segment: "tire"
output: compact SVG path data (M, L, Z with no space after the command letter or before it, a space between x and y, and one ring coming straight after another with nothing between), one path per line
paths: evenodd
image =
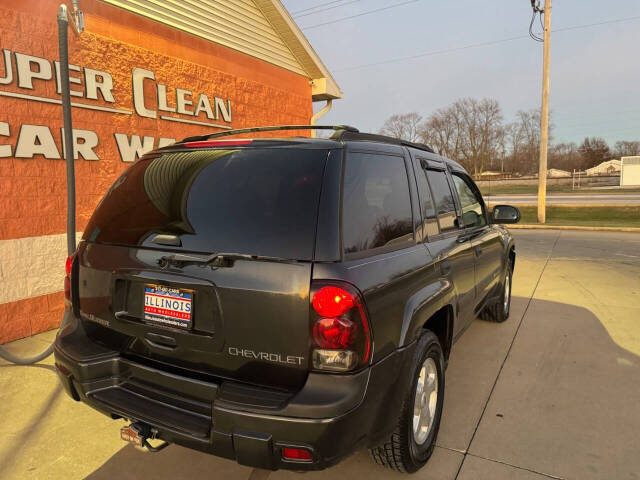
M509 258L503 281L501 282L500 287L501 293L498 301L493 304L489 305L483 309L481 316L482 320L492 321L497 323L501 323L509 319L511 298L512 281L513 267Z
M413 473L423 467L433 453L441 419L444 396L445 379L444 372L445 363L442 348L436 335L432 331L425 330L419 339L411 366L411 372L412 378L411 387L406 394L401 410L397 415L396 427L391 436L378 446L370 449L371 458L379 465L404 473ZM417 397L418 381L424 368L424 374L431 373L426 377L435 379L435 393L430 395L431 389L424 390L427 400L422 400L424 408L417 411L425 413L429 412L429 416L420 418L432 418L427 427L424 423L418 422L418 433L414 429L414 414ZM433 384L428 380L422 382L422 385ZM434 410L430 409L434 403Z

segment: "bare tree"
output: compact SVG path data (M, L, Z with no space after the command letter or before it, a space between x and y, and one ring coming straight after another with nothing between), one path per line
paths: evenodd
M612 158L609 146L603 138L595 137L586 137L580 146L579 151L584 160L584 168L590 168Z
M504 174L505 168L505 160L506 160L509 147L509 135L508 126L501 126L497 133L496 143L496 147L497 161L499 161L500 167L500 172ZM493 160L490 163L491 168L493 168Z
M476 175L482 172L492 155L496 154L497 142L502 125L502 111L497 101L492 99L485 99L479 100L467 98L456 101L453 105L461 119L463 146L463 163Z
M415 142L419 140L419 126L422 120L422 116L415 112L393 115L386 120L383 126L380 130L380 133L389 136L406 140L411 142Z
M522 174L532 174L538 171L540 132L540 111L536 109L518 111L514 122L504 125L501 107L496 100L464 98L437 110L422 121L420 114L414 113L390 116L380 132L413 141L418 140L428 144L439 154L460 162L472 173L477 175L487 168ZM579 147L574 143L549 144L549 166L570 171L574 169L584 170L612 157L640 155L640 141L618 141L613 152L602 138L587 138Z
M439 154L455 160L459 160L461 156L461 137L460 120L455 111L450 107L442 109L439 109L421 124L419 131L420 135L420 139L431 147Z
M507 143L510 151L510 154L507 159L507 170L510 172L521 172L520 163L520 158L522 154L523 136L523 130L517 121L509 124L505 127Z
M536 172L538 167L540 147L540 109L532 109L530 110L521 110L517 112L516 119L510 126L511 154L510 162L513 170L524 174L528 174ZM552 139L552 134L553 124L549 123L550 137L550 142Z
M575 169L578 170L583 170L585 167L584 160L578 149L578 147L575 143L571 142L569 143L562 143L554 144L549 147L549 167L565 170L570 172Z
M448 107L438 110L421 125L420 134L423 141L429 144L439 153L460 162L476 175L482 172L491 159L498 155L497 151L503 135L502 114L501 109L497 101L492 99L484 99L480 100L468 98L458 100Z
M519 111L517 114L517 122L521 130L522 140L521 150L523 154L523 164L521 164L521 170L528 173L533 172L537 169L540 153L540 111L536 109L527 111Z
M614 154L616 157L635 156L640 155L640 141L618 141L615 145L614 150Z

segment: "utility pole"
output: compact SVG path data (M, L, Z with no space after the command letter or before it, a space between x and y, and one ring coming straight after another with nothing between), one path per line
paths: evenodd
M547 173L547 163L549 124L549 100L550 80L549 76L550 68L551 27L551 20L552 0L545 0L544 13L543 76L541 117L541 131L540 146L539 169L538 208L538 222L542 224L546 223L546 195Z

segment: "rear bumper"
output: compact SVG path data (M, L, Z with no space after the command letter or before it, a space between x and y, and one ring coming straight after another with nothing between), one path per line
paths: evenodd
M234 382L188 377L122 356L91 341L77 321L73 321L59 332L54 347L56 369L63 385L69 395L114 418L123 418L148 424L157 430L158 438L236 461L240 464L267 469L317 470L331 466L360 448L375 445L393 430L395 417L407 387L406 375L398 375L411 357L414 345L399 350L369 368L354 375L334 375L310 374L304 387L294 395L241 385ZM284 461L281 451L284 446L304 447L312 452L313 460L309 462Z

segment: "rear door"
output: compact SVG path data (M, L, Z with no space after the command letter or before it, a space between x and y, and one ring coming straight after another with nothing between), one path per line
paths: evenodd
M475 258L476 305L480 305L491 292L493 287L498 283L502 269L503 247L501 234L489 225L486 209L480 192L470 177L463 172L453 171L452 176L453 181L461 207L463 228L471 242Z
M363 294L369 316L374 345L371 361L375 362L396 350L403 334L398 323L404 316L408 306L416 307L411 301L433 275L433 262L428 251L415 234L420 225L420 214L412 166L405 150L400 146L363 142L347 144L342 185L341 208L341 237L341 261L315 263L313 273L314 279L340 279L356 286Z
M444 163L432 160L423 160L421 161L422 171L422 177L418 171L418 183L427 183L430 189L435 207L435 224L428 220L426 225L429 230L428 243L429 249L436 261L436 267L440 275L449 279L453 284L457 294L456 316L459 320L454 327L454 336L460 333L473 318L473 313L475 297L475 265L471 242L464 234L458 218L455 197L450 184Z
M327 149L283 148L227 148L164 152L146 157L131 167L109 190L88 224L80 251L80 313L91 337L137 359L153 363L171 371L191 371L265 385L294 389L304 384L308 367L309 292L319 197L327 154ZM211 264L163 262L162 258L181 253L198 258L221 252L255 256Z

